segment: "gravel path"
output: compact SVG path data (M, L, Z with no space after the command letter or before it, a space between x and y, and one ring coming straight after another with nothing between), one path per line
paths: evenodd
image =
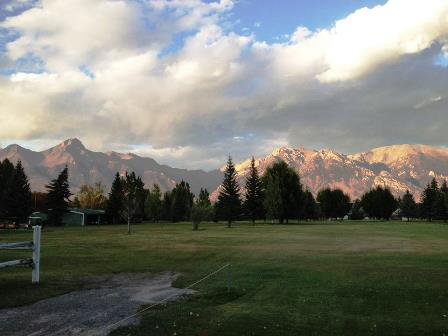
M178 276L178 274L169 272L157 275L143 274L119 274L95 279L98 288L72 292L67 294L52 298L46 299L30 305L16 308L0 310L0 335L16 336L29 335L36 336L61 335L107 335L111 330L103 329L107 326L135 313L141 305L157 302L170 296L174 299L180 295L189 294L195 291L173 288L172 283ZM138 317L123 322L120 326L138 323Z

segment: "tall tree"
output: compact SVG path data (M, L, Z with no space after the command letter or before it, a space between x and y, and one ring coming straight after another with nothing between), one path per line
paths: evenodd
M201 188L198 196L195 203L196 203L197 206L206 207L211 207L210 195L209 194L208 190L205 188Z
M190 216L191 209L193 205L194 198L194 194L191 193L190 187L188 183L184 181L179 182L172 191L172 197L173 195L172 204L172 218L174 222L180 221L184 221L189 220Z
M9 211L9 202L11 194L11 187L15 171L14 165L7 159L0 163L0 218L5 218L10 216Z
M127 221L127 229L128 227L127 233L131 235L131 222L134 216L138 210L139 204L138 194L140 186L140 184L136 175L134 171L130 173L126 172L124 177L123 177L121 182L122 184L124 199L123 215Z
M26 175L23 167L21 161L18 161L15 167L13 176L10 187L9 204L9 215L15 218L19 221L25 221L32 212L32 196L28 179Z
M145 203L147 196L148 192L149 191L144 188L144 183L141 178L140 176L137 176L135 181L136 195L136 208L134 216L140 220L144 219L146 217L145 214Z
M339 189L334 189L326 188L318 192L317 199L321 210L323 215L327 218L337 219L338 218L342 218L347 215L351 208L350 197L341 190Z
M307 189L304 191L303 200L303 209L301 217L302 217L307 220L312 219L317 219L319 214L319 211L317 203L311 191Z
M407 218L408 223L409 222L411 217L412 218L416 217L417 213L417 205L414 199L414 196L408 191L410 190L406 190L406 192L399 201L399 207L401 211L402 216Z
M158 222L160 219L162 215L162 194L160 188L158 184L154 184L152 189L148 192L145 204L145 212L148 218L149 219L154 222Z
M434 177L432 180L426 187L423 191L421 197L422 201L420 209L421 211L421 217L426 219L430 221L436 217L434 212L435 208L435 204L438 196L439 191L438 184Z
M162 207L162 219L166 221L171 221L172 219L172 211L173 195L171 191L166 191L163 196Z
M255 165L255 160L252 156L251 164L248 177L246 181L245 190L245 199L243 205L243 209L254 225L256 219L260 219L264 217L264 197L263 184L261 179L259 175L257 167Z
M447 221L448 217L448 188L447 181L443 179L442 185L441 185L438 193L437 194L435 202L434 201L433 211L435 218L442 220Z
M219 190L219 193L217 203L217 208L219 217L227 221L227 224L230 229L232 222L238 219L241 212L241 208L240 189L236 179L236 170L232 160L231 156L229 156L226 167L224 173L224 178Z
M85 185L81 186L80 190L77 196L78 204L80 208L89 209L101 209L105 208L107 200L104 194L104 188L100 181L92 185Z
M209 194L207 189L201 189L199 195L196 200L191 210L191 215L190 217L193 224L193 230L198 230L199 225L201 221L204 221L213 219L213 208L209 198Z
M269 219L278 219L280 223L286 222L290 219L299 217L303 207L303 191L299 176L295 170L291 168L283 161L279 161L267 168L262 178L265 190L265 199L264 203Z
M365 218L365 214L360 200L358 199L356 199L353 203L350 211L348 215L350 220L360 220Z
M107 202L106 209L106 214L110 221L114 224L116 224L120 222L122 218L121 216L123 212L124 206L124 194L123 190L122 181L118 172L117 172L113 181Z
M48 222L53 225L62 225L63 216L68 210L69 199L72 194L71 193L69 188L68 175L68 167L66 166L61 172L57 178L52 180L49 185L46 186L47 191L47 195L46 199L47 201L48 215Z
M378 185L377 187L364 194L361 199L362 207L369 217L380 219L389 220L392 214L398 207L398 202L392 194L388 188L384 188Z

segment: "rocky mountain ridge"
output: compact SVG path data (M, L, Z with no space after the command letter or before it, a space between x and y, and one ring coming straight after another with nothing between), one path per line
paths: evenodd
M261 174L276 161L282 160L299 172L303 184L314 193L325 187L340 188L354 199L360 197L364 192L377 185L388 186L398 197L408 189L418 197L427 183L434 177L440 180L448 177L448 149L424 145L413 145L405 144L380 147L365 152L346 155L329 149L313 150L300 147L283 147L275 149L267 156L256 158L256 164ZM100 180L105 185L107 192L117 170L121 175L128 171L134 171L142 177L147 187L155 183L159 184L163 190L169 190L182 179L189 182L194 193L198 193L200 188L204 187L213 192L212 199L216 197L218 187L222 180L222 169L210 171L181 169L159 164L154 159L143 157L130 153L109 152L105 153L90 151L77 139L69 139L45 151L35 152L17 145L12 145L0 150L0 160L7 158L14 162L21 160L30 179L32 190L45 191L45 185L61 171L66 164L69 168L71 188L75 192L84 184L91 184ZM239 183L243 187L250 165L250 159L236 164Z

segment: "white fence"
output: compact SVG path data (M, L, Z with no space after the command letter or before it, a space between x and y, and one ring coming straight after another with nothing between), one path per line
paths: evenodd
M0 269L3 268L17 266L32 266L32 283L39 283L40 261L40 246L41 230L41 226L33 226L33 241L29 241L9 243L0 243L0 249L31 249L33 253L32 255L32 259L22 259L3 262L0 263Z

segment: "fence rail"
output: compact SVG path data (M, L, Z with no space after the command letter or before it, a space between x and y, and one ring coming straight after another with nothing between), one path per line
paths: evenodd
M1 262L0 265L0 269L5 268L19 266L32 266L32 283L39 283L40 277L40 248L41 230L41 226L33 226L33 241L28 241L8 243L0 243L0 250L3 249L7 250L16 249L31 249L33 253L32 259L23 259Z

